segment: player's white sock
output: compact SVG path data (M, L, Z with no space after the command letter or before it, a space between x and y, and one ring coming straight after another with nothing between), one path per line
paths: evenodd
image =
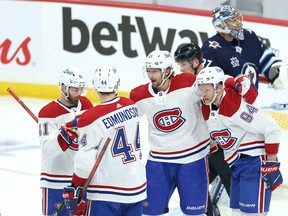
M261 213L249 213L241 212L241 216L266 216L267 214L267 212Z
M232 209L232 211L231 216L241 216L241 211L238 209Z
M206 214L199 214L201 215L192 215L194 216L206 216ZM193 216L191 215L189 215L183 214L183 216Z
M151 216L153 215L142 214L142 216ZM162 214L160 215L156 215L159 216L165 216L167 214ZM154 214L153 216L155 216Z

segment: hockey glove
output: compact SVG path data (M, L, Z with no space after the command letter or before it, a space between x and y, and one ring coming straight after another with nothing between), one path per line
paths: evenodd
M280 165L280 162L276 161L265 161L262 163L261 170L262 176L262 180L266 183L267 187L267 188L271 188L271 191L273 191L283 183L283 180L282 175L279 169Z
M288 65L283 62L275 62L271 67L269 71L269 79L271 80L271 84L276 90L281 89L288 89Z
M64 126L61 126L60 130L60 134L58 136L58 141L63 151L64 151L69 147L74 150L78 150L78 146L77 142L72 142L79 136L77 130L77 126L78 120L76 117L73 121L69 122Z
M77 187L76 189L72 186L68 186L64 187L62 195L65 200L65 205L67 210L70 214L70 216L80 216L84 215L86 204L84 200L80 200L82 201L78 204L79 198L81 195L83 190L81 187Z
M257 91L256 87L253 82L252 82L244 75L242 75L235 78L235 88L245 100L247 103L252 104L256 99L258 95L258 91Z
M239 76L235 78L231 77L226 79L224 84L225 86L226 87L234 89L245 99L247 103L252 104L256 99L258 95L258 92L254 84L244 75L239 75Z

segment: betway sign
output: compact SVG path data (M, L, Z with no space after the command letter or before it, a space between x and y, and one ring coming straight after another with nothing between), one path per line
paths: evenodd
M53 2L0 1L0 13L5 17L9 17L18 8L18 12L13 19L7 19L0 25L5 31L0 36L0 75L2 81L49 84L57 85L59 77L59 71L68 66L77 66L83 71L89 81L90 88L95 68L102 64L110 64L116 67L120 74L121 78L120 90L129 90L138 85L148 82L143 76L142 69L146 56L155 49L169 50L173 55L179 44L193 42L200 45L215 33L210 16L202 16L191 13L187 14L159 11L150 8L150 10L99 5L59 3ZM244 27L250 28L256 32L267 46L272 47L281 58L287 58L288 51L282 47L288 33L287 27L249 22L244 22Z
M76 15L72 16L72 8L63 7L63 38L64 50L71 52L79 53L85 51L89 45L90 42L98 53L107 56L117 53L117 49L113 46L113 42L122 42L122 50L124 55L129 58L134 58L139 56L137 49L132 47L132 38L133 34L138 34L141 39L141 44L137 44L143 46L146 56L148 54L159 46L160 49L171 51L175 38L186 39L186 41L192 41L201 44L209 38L207 32L195 32L191 29L184 29L168 28L165 34L160 26L153 26L153 23L146 24L144 17L123 15L115 16L119 18L118 23L113 23L106 21L98 21L95 18L95 25L89 29L84 19ZM74 43L72 41L73 34L72 33L72 28L78 29L81 36L79 41ZM147 31L147 26L152 27L152 34L149 35ZM101 44L109 41L111 45L106 47ZM136 24L132 24L131 20L135 21ZM199 33L199 39L197 36Z

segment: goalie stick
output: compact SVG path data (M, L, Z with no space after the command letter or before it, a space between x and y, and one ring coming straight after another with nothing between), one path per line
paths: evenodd
M83 187L82 194L81 193L80 198L78 202L79 203L80 203L84 196L87 190L88 186L89 186L100 163L109 144L111 140L110 136L109 138L108 136L99 154L91 171ZM54 213L50 216L58 216L61 211L65 205L65 199L58 207Z
M224 186L220 177L218 175L213 182L211 190L210 189L210 194L212 206L213 214L216 216L221 216L220 211L217 205L218 202L220 198L224 188Z
M13 97L25 110L38 124L38 120L37 116L34 115L34 114L26 105L16 94L10 87L8 88L7 89L7 90Z

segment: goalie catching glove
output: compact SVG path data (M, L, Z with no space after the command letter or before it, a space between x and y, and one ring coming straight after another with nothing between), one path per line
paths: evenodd
M83 216L85 211L86 205L85 201L83 200L82 199L78 205L78 202L83 190L81 187L74 188L73 186L68 186L64 187L62 195L65 200L65 205L67 210L70 214L70 216Z
M245 100L247 103L252 104L253 104L256 99L258 95L258 92L256 87L253 82L251 82L249 78L247 76L243 75L240 75L235 78L230 78L226 79L225 84L226 87L232 88L236 90Z
M276 161L265 161L262 163L261 170L262 176L262 180L266 183L267 187L268 188L270 188L272 192L273 191L283 183L283 180L282 175L279 169L280 167L280 162Z
M69 122L64 126L61 126L60 130L60 134L58 136L58 142L60 146L63 151L67 150L67 148L69 148L73 150L78 150L78 146L77 139L79 135L78 136L77 127L78 120L76 117L73 121Z
M276 90L283 89L288 89L288 65L283 62L275 62L271 67L269 71L269 79L271 80L271 84Z

